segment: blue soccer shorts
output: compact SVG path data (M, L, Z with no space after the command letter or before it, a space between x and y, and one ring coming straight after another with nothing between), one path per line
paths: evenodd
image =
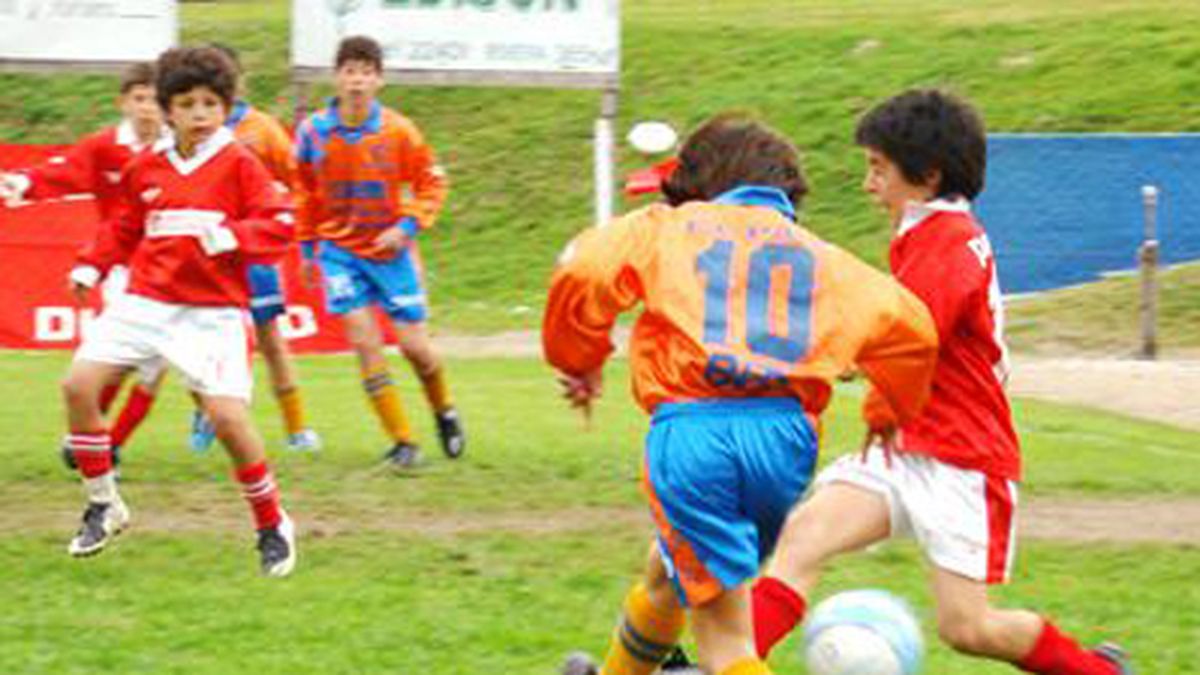
M340 315L373 304L380 305L393 321L405 323L417 323L425 320L427 313L427 302L422 282L419 263L415 259L415 253L405 248L393 259L380 261L362 258L328 242L322 242L318 258L324 284L326 307L329 314Z
M265 325L286 312L285 298L280 274L278 268L272 265L249 265L248 270L248 279L251 296L250 303L250 309L253 321L256 326Z
M812 477L817 456L817 436L800 404L792 398L759 398L660 404L655 411L646 444L643 484L658 531L658 544L674 588L685 606L699 606L755 577L763 561L771 554L788 513L802 496Z

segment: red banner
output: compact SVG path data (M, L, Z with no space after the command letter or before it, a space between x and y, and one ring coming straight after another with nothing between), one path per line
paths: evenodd
M96 297L88 307L78 306L69 290L67 276L74 263L76 250L94 236L98 215L90 198L80 197L9 208L0 207L0 270L5 281L0 286L0 348L39 349L74 349L90 321L101 311ZM339 321L325 313L319 290L306 288L300 281L298 250L283 264L285 286L288 302L287 314L278 319L281 331L297 353L346 351L347 347ZM0 145L0 170L35 165L61 150L61 146L24 146Z

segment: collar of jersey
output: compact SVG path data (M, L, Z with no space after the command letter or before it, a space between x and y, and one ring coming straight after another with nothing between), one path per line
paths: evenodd
M148 144L140 144L131 120L125 119L117 126L115 140L118 145L128 147L138 153L146 147L154 146L157 140ZM158 140L172 137L170 128L164 125L160 130Z
M906 206L900 223L897 229L896 237L902 236L926 221L932 216L943 212L964 213L970 213L970 202L964 198L956 196L951 198L940 198L925 202L909 202Z
M743 185L728 191L718 196L713 202L720 204L743 206L755 206L772 208L793 221L797 221L797 214L791 201L783 190L774 187L759 185Z
M226 146L234 142L234 134L227 128L223 127L216 130L211 136L196 147L195 153L191 158L185 159L180 156L175 146L173 139L164 139L155 144L155 152L164 152L168 160L181 175L189 175L205 164L217 154Z
M357 140L363 133L378 133L382 125L382 107L379 101L373 101L368 115L361 125L352 127L344 124L341 120L337 97L329 100L329 115L334 131L353 140Z
M227 118L224 126L230 129L235 129L246 116L250 109L250 105L244 100L238 99L234 104L229 116Z

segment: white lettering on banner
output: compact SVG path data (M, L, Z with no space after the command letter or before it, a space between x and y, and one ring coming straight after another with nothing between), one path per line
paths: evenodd
M95 317L95 312L91 309L80 310L70 307L51 307L36 307L34 314L34 340L40 342L58 343L63 342L70 342L84 335L90 330L90 326Z
M319 328L315 314L310 307L299 305L293 305L286 308L286 313L277 318L276 322L283 337L288 340L300 339L317 335Z

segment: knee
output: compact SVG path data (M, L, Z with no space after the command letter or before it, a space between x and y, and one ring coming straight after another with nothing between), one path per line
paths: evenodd
M405 359L409 361L421 374L428 374L437 370L439 364L437 359L431 348L428 344L418 342L416 343L405 343L401 345L401 351Z
M85 380L73 374L68 374L60 384L60 389L65 400L69 406L76 406L85 403L88 399L88 386Z
M939 616L938 623L938 635L942 642L956 651L967 654L979 654L986 653L988 642L985 627L981 620L963 615Z
M776 545L775 558L780 565L796 575L817 568L833 554L823 545L828 539L825 532L829 524L816 515L808 512L802 507L795 510L786 520Z
M228 438L245 425L248 420L244 410L236 406L226 405L220 406L210 406L206 413L218 438Z

